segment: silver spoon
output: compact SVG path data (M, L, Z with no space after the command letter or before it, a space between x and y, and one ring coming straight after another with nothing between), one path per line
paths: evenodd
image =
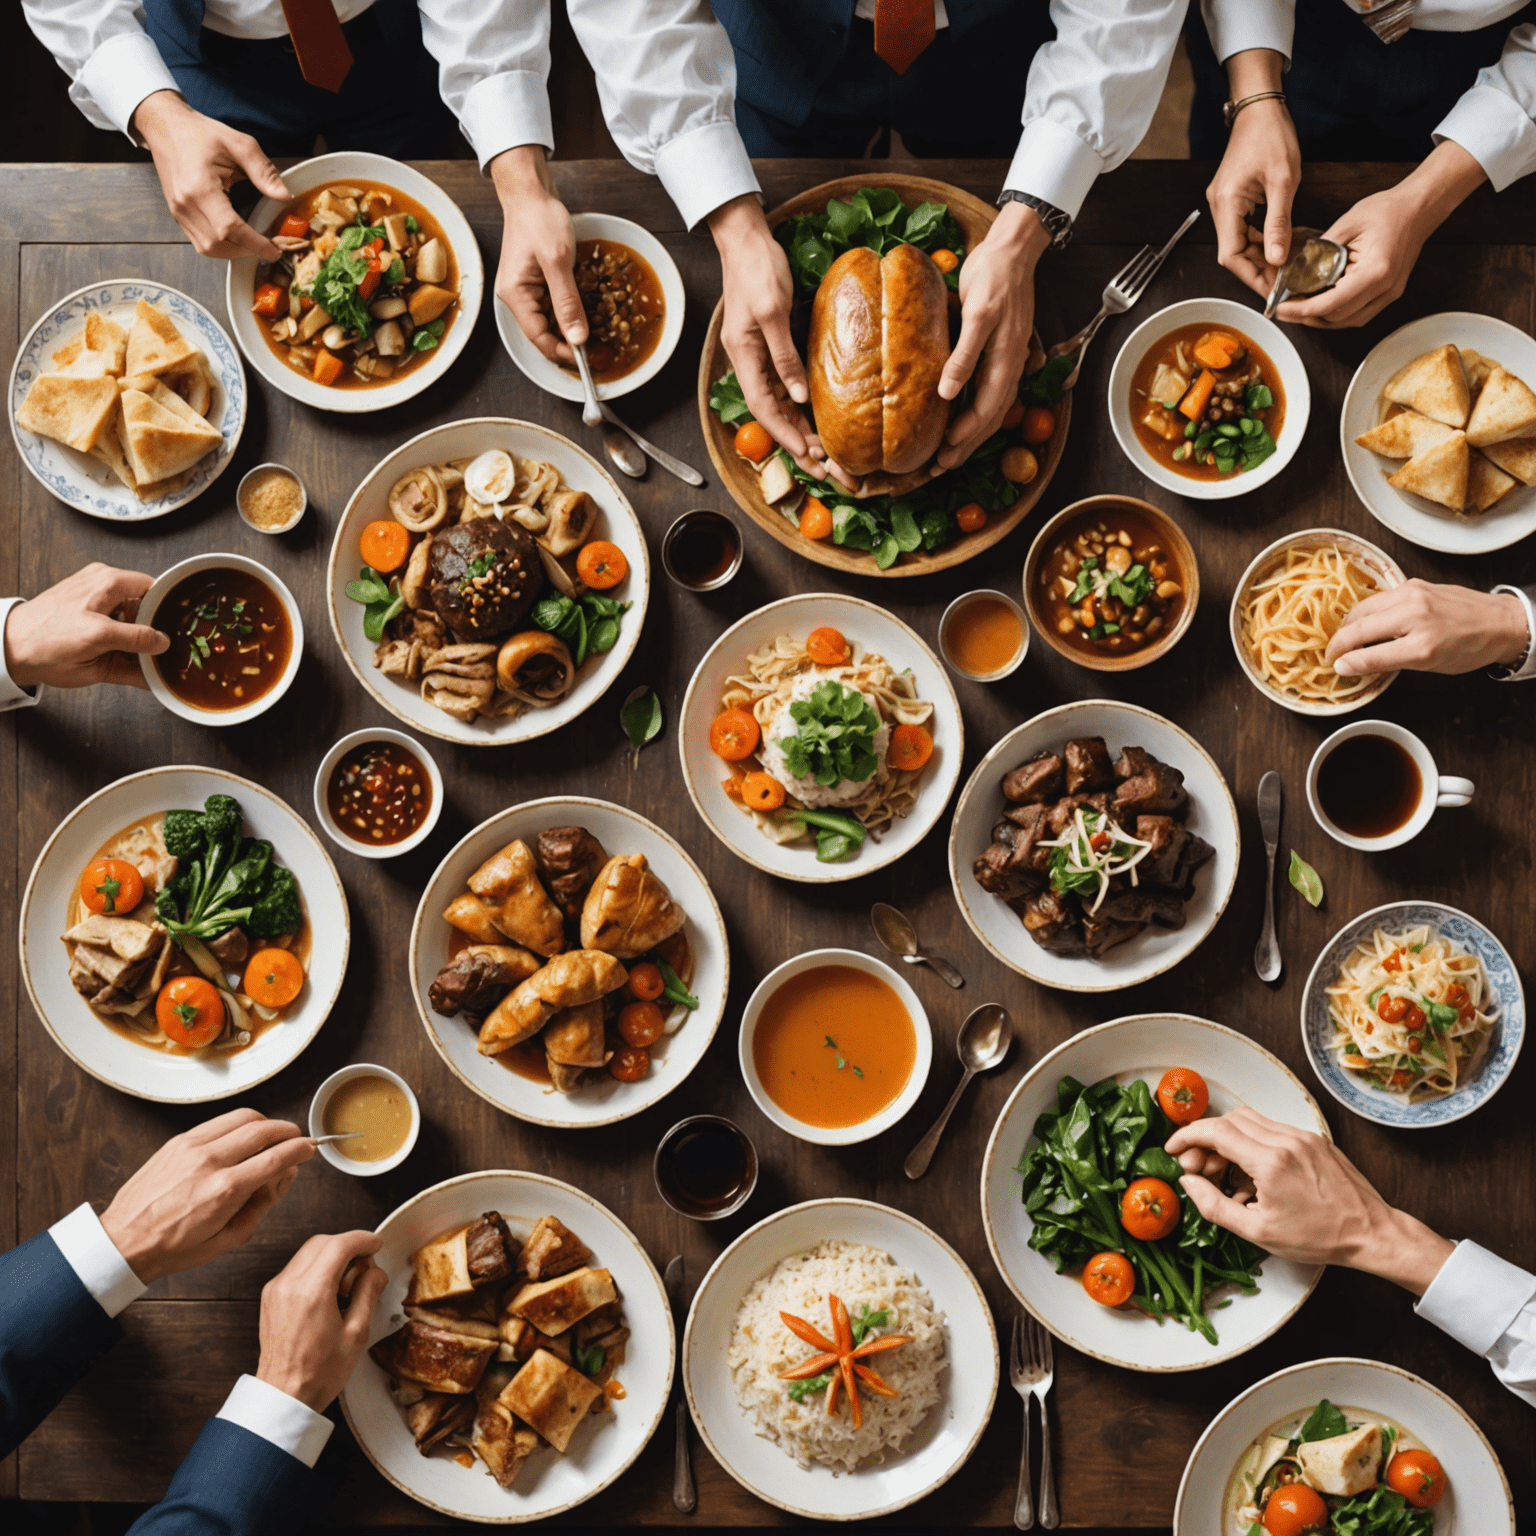
M354 1131L346 1133L337 1133L308 1138L317 1146L331 1144L364 1135L365 1131Z
M1348 248L1310 229L1293 229L1290 255L1278 272L1263 311L1265 318L1272 318L1279 304L1289 297L1305 297L1320 293L1337 284L1344 275L1348 262Z
M1264 774L1258 787L1257 805L1267 861L1264 921L1254 954L1255 969L1260 979L1270 983L1281 975L1282 961L1275 931L1274 903L1275 861L1281 821L1282 795L1282 782L1279 774L1272 770Z
M949 1120L971 1080L978 1072L990 1070L1001 1064L1010 1046L1012 1030L1010 1015L1001 1004L991 1003L978 1007L964 1020L957 1039L957 1050L964 1072L948 1103L935 1123L906 1159L903 1169L909 1179L918 1179L926 1172Z
M885 948L909 964L925 963L950 986L957 989L964 986L964 977L953 965L941 956L921 952L913 925L903 913L887 903L877 902L871 907L871 918L877 937Z
M573 345L572 349L576 359L585 394L583 424L601 427L609 456L624 473L639 479L644 473L644 462L623 439L626 435L638 449L676 477L691 485L701 486L705 483L702 475L690 466L650 442L616 416L607 405L599 401L584 345Z

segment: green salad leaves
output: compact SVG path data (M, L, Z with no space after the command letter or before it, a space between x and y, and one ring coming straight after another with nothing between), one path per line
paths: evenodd
M346 583L344 590L347 598L365 605L364 626L365 637L374 644L381 640L385 627L404 607L404 599L399 590L397 582L366 565L361 568L357 579Z
M553 634L566 643L572 651L574 665L579 669L589 655L606 653L617 643L623 615L631 605L595 592L586 592L578 600L555 594L539 600L533 609L532 620L537 627Z
M881 719L858 689L850 688L832 678L818 684L807 699L791 702L788 713L797 726L797 733L776 738L790 774L798 778L814 777L817 783L829 787L844 781L865 782L879 770L879 759L873 750L874 737L881 727Z
M940 248L950 250L958 259L955 269L944 274L946 283L952 291L958 288L958 262L965 258L965 243L960 227L946 205L927 201L910 208L893 189L863 187L847 201L830 200L824 213L787 218L774 233L787 252L792 273L801 291L813 294L838 256L857 246L866 246L880 255L900 244L911 244L931 254Z
M369 226L360 219L338 231L336 246L325 259L309 288L299 287L298 292L311 298L339 325L365 339L371 334L374 324L359 285L370 269L368 254L361 249L376 240L386 240L386 233L382 226ZM403 281L404 264L396 257L380 279L380 287Z

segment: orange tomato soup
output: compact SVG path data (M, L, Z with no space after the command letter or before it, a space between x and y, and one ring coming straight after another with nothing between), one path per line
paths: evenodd
M759 1079L770 1098L788 1115L804 1123L825 1128L842 1128L868 1121L889 1106L906 1088L915 1063L918 1042L914 1022L895 990L880 978L849 966L833 964L815 967L785 980L765 1001L753 1037L753 1060Z
M1002 670L1014 660L1023 638L1022 626L1015 612L1006 604L996 598L980 597L956 610L944 629L944 644L957 667L970 674L985 676Z

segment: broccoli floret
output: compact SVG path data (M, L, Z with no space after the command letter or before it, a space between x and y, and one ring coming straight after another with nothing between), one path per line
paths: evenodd
M201 813L189 810L171 810L166 812L163 819L162 836L169 853L184 863L201 856L206 844Z
M265 938L298 932L302 925L302 915L296 878L290 869L274 865L269 866L260 887L260 893L252 903L250 914L243 925L253 937Z
M204 832L209 845L234 843L240 840L243 823L243 816L239 803L228 795L214 794L207 797L202 818Z

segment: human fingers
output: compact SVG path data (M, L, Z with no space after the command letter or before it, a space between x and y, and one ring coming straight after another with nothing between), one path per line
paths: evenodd
M585 310L574 278L568 246L558 245L551 250L539 253L539 262L548 289L552 313L559 330L565 341L572 346L586 344L589 332Z
M807 403L809 395L803 363L794 345L790 329L788 311L786 307L775 307L759 317L759 328L775 371L789 392L790 398L798 404Z
M199 1180L196 1192L197 1199L212 1204L214 1218L222 1224L233 1216L261 1188L291 1169L295 1169L315 1156L315 1144L307 1138L290 1138L233 1164L218 1167L218 1171Z
M541 283L520 281L504 289L498 288L498 295L507 305L527 339L551 362L574 362L574 356L552 325L550 313L546 308L547 295Z
M1325 659L1329 660L1362 647L1401 638L1413 628L1412 616L1401 611L1400 605L1387 602L1369 608L1363 602L1338 629L1325 652ZM1393 595L1384 593L1375 596L1386 597Z
M80 573L89 583L90 591L86 606L96 611L108 615L119 609L137 605L153 584L154 578L145 573L116 567L97 562Z
M153 655L162 653L170 647L170 636L148 625L129 623L104 617L91 630L92 643L99 652L116 651L133 655L146 654Z
M775 377L770 368L766 339L758 334L739 336L727 350L735 369L748 408L775 441L809 472L821 477L825 471L811 461L808 425L798 408L780 399L772 390Z
M1195 1206L1201 1217L1250 1241L1258 1242L1262 1221L1260 1214L1250 1203L1237 1200L1222 1193L1215 1184L1197 1175L1187 1174L1179 1181L1183 1192Z
M1213 1180L1220 1178L1230 1166L1226 1159L1216 1152L1192 1147L1179 1154L1177 1160L1185 1172L1198 1175Z
M1165 1145L1165 1151L1176 1158L1187 1149L1194 1148L1217 1153L1229 1162L1252 1171L1252 1163L1262 1160L1267 1147L1230 1115L1203 1118L1176 1130Z
M226 149L233 161L259 191L268 198L285 201L290 199L292 195L274 164L267 156L256 139L246 134L227 129Z
M1333 669L1337 675L1345 677L1363 677L1403 670L1430 670L1428 659L1421 641L1416 637L1403 637L1347 652L1334 660Z
M231 1127L205 1144L206 1156L218 1167L233 1167L275 1145L297 1139L313 1146L292 1121L259 1117Z
M990 304L979 300L971 305L962 304L962 323L960 336L943 370L938 387L938 395L945 400L954 399L972 376L999 321L999 315Z
M127 655L120 652L112 652L98 659L103 668L99 675L99 681L109 685L138 687L147 691L149 686L137 656Z
M286 1192L297 1172L297 1168L291 1168L277 1178L259 1187L224 1225L209 1243L208 1259L243 1245L253 1233L266 1214Z
M216 1140L237 1127L264 1119L260 1112L250 1107L240 1107L193 1126L172 1139L167 1145L198 1146Z
M371 1265L353 1282L342 1324L343 1333L350 1347L360 1352L366 1344L373 1312L389 1281L389 1277L378 1265Z
M1000 428L1003 418L1015 400L1027 350L1004 345L1000 330L977 373L977 386L973 402L952 424L936 458L936 472L941 473L961 463Z
M1266 212L1263 237L1265 257L1272 266L1279 267L1289 258L1292 235L1291 209L1297 183L1288 165L1273 162L1265 171L1264 188Z
M1248 218L1255 206L1255 197L1235 178L1227 178L1219 171L1218 176L1206 191L1218 244L1218 262L1225 269L1234 270L1233 263L1248 247Z
M301 1272L307 1282L334 1295L339 1292L343 1278L349 1266L359 1259L376 1253L382 1246L382 1237L377 1233L363 1228L336 1234L319 1234L309 1240L299 1251L291 1265L296 1267L301 1259L305 1260Z

